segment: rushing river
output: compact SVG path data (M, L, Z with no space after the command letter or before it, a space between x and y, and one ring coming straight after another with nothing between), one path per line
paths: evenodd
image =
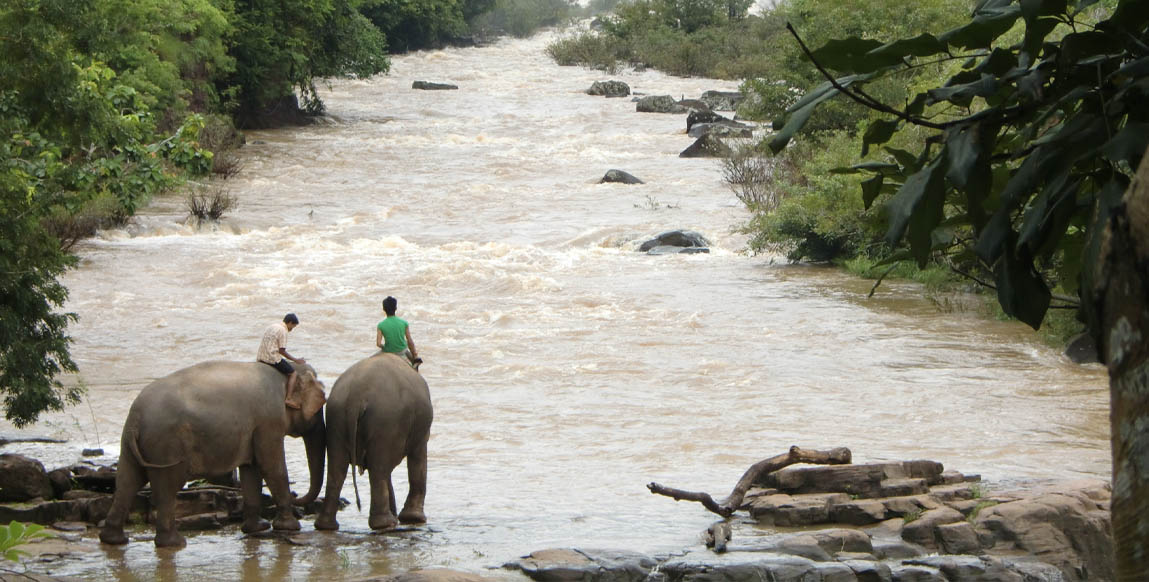
M692 547L713 517L699 506L649 494L648 481L725 496L748 465L798 444L810 448L851 447L856 462L928 458L960 471L981 474L991 488L1041 480L1109 476L1106 378L1100 366L1076 367L1021 325L936 309L913 285L886 283L868 300L869 283L826 268L799 266L745 252L745 209L722 183L719 163L676 155L690 144L683 115L639 114L631 100L586 96L593 80L625 80L637 93L697 97L706 89L736 90L734 83L642 72L606 73L554 65L543 51L552 36L394 57L390 74L367 80L334 82L323 94L331 119L313 127L248 133L241 175L225 183L240 203L218 227L188 227L181 196L159 198L128 228L104 233L80 247L81 265L64 278L79 322L71 328L88 402L22 431L0 424L0 432L67 438L69 446L12 445L3 450L41 457L51 468L76 462L82 446L102 446L113 461L127 408L143 385L184 365L210 359L252 360L263 328L293 310L302 323L289 337L288 350L314 364L329 389L342 370L372 352L382 297L394 295L420 349L434 402L426 526L374 536L353 506L340 512L340 533L314 533L310 517L296 540L243 538L236 528L190 536L184 551L156 551L146 539L32 569L98 580L340 580L440 565L479 573L534 550L551 547L626 548L655 553ZM635 251L643 240L675 227L700 231L713 242L710 254L651 256ZM289 466L298 491L308 479L301 440L288 439ZM612 167L637 175L645 185L598 184ZM455 83L458 91L412 91L414 79ZM399 496L406 493L405 469L394 473ZM742 523L735 536L764 531Z

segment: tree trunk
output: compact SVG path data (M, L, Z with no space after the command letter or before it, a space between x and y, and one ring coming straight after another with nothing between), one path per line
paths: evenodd
M1119 204L1110 212L1102 239L1095 282L1092 290L1093 310L1091 325L1099 350L1099 355L1108 368L1110 380L1110 414L1113 486L1111 512L1115 552L1116 579L1120 581L1144 580L1149 568L1149 163L1141 163L1138 175ZM1149 162L1149 153L1143 160Z

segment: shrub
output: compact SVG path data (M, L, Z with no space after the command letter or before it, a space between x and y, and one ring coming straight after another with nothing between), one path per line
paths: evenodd
M186 199L190 217L199 222L206 221L218 221L227 212L233 209L237 204L237 199L228 191L222 188L211 188L204 186L195 186L189 194Z
M780 201L779 191L771 184L774 161L765 157L749 144L742 144L734 149L733 155L721 159L723 180L743 204L753 212L768 212L776 209Z
M17 548L36 538L53 537L51 533L44 530L43 526L36 524L26 524L13 520L6 526L0 525L0 556L9 561L18 562L20 555L28 553Z

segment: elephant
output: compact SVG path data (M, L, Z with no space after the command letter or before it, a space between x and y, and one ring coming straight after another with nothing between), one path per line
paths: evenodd
M258 362L209 361L186 367L147 385L133 401L123 428L113 502L99 536L106 544L125 544L128 540L123 528L137 491L150 481L156 513L156 547L183 547L187 542L176 529L174 512L177 493L189 479L225 474L239 468L243 505L243 532L250 533L267 529L300 530L292 505L311 503L319 494L324 474L326 434L322 408L326 400L324 387L309 364L295 364L302 404L299 410L285 406L285 376L271 366ZM295 500L289 488L284 449L284 435L304 438L310 473L309 492ZM277 516L270 524L259 517L262 479L266 482L277 506Z
M336 519L340 495L349 465L369 472L371 499L368 525L374 530L390 529L399 524L425 523L424 505L427 479L427 445L434 412L425 379L398 354L378 353L354 364L339 376L331 390L326 410L328 469L326 492L314 526L318 530L337 530L339 525ZM407 462L409 491L402 511L396 517L396 501L390 473L406 456Z

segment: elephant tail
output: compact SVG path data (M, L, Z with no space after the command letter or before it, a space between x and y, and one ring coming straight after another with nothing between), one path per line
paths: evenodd
M351 455L351 469L353 488L355 495L357 510L362 512L360 496L357 486L356 473L356 469L359 462L358 452L356 448L358 437L358 425L366 410L365 405L355 417L350 433L351 447L350 445Z
M149 468L156 468L160 469L167 468L177 465L179 461L168 464L155 464L145 461L139 448L138 439L138 432L132 431L128 439L128 444L135 459L142 467Z

